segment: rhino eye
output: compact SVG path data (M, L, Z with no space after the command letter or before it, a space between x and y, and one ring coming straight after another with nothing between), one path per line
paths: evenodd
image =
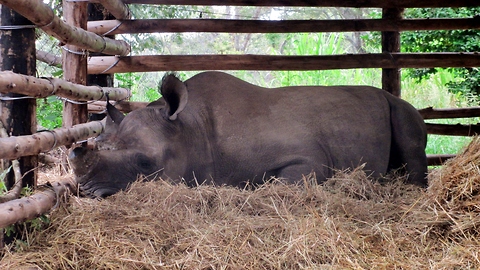
M143 172L151 172L154 168L154 163L150 158L143 154L137 154L135 158L135 162L138 168Z

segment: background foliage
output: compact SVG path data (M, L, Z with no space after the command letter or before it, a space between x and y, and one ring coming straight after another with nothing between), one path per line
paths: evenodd
M407 52L480 52L480 30L470 30L419 31L402 33L402 51ZM480 70L477 68L449 68L448 71L454 75L455 79L447 83L448 89L453 93L460 93L470 98L474 102L478 103L480 101L478 97L480 93ZM408 9L405 13L405 18L459 18L480 16L480 7L472 8L436 8L438 9L428 8ZM410 77L421 80L427 78L431 74L437 73L440 69L431 68L429 69L416 69L409 72Z

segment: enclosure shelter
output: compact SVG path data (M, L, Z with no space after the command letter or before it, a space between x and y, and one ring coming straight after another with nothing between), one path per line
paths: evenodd
M130 94L128 89L112 87L112 74L130 72L224 70L311 70L373 68L382 68L382 88L400 97L400 68L458 67L480 67L480 53L466 52L400 53L400 31L480 29L480 17L449 19L404 19L402 15L404 8L421 7L475 7L480 5L477 0L442 1L434 0L371 0L361 1L341 0L329 1L268 0L260 1L224 0L122 0L63 1L63 20L54 14L53 9L41 0L0 0L1 7L0 22L0 65L1 121L5 127L7 138L0 138L0 158L5 160L20 159L20 172L25 174L22 185L36 186L37 155L63 145L69 145L98 135L104 129L100 122L87 122L90 101L106 101L106 94L110 99L119 101L118 106L126 111L146 105L125 101ZM382 31L382 52L371 54L320 55L310 56L250 55L131 55L129 42L114 39L116 34L202 32L227 33L287 33L310 32L354 32ZM253 6L382 8L382 19L332 20L296 20L284 21L262 20L184 19L130 19L129 5L139 5L144 4L162 5ZM58 40L64 47L62 56L63 78L35 78L35 63L36 55L53 62L61 57L38 54L35 49L35 28L39 28ZM35 113L35 98L43 98L53 95L65 98L63 129L36 132ZM0 227L40 214L48 208L29 210L27 200L14 200L0 205ZM480 116L480 108L456 110L429 109L421 110L424 119L452 118ZM479 125L455 126L428 124L428 133L462 136L470 136L479 133ZM53 206L57 198L48 192L39 195L47 206ZM444 157L430 157L430 164L442 163ZM10 187L15 186L15 178L12 173L7 180ZM92 5L104 7L105 12L93 12ZM53 184L64 188L74 187L74 184Z

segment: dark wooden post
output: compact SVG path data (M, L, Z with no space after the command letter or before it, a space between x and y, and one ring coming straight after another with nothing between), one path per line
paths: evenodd
M14 11L4 6L0 6L0 25L6 29L0 30L0 70L10 70L17 73L34 76L36 72L35 41L35 32L34 28L21 28L22 25L27 26L32 26L32 23ZM36 132L36 99L30 99L2 100L0 103L0 118L10 136L29 135ZM20 169L23 174L23 186L27 186L35 187L37 178L36 169L38 160L36 156L30 156L28 157L22 157L19 161L20 165ZM15 181L13 171L7 177L6 183L8 187L12 187ZM1 96L5 98L15 98L22 97L22 95L12 93ZM15 26L20 27L15 30ZM9 29L10 25L14 28Z
M82 51L78 47L70 45L66 45L63 51L63 73L64 79L70 82L79 84L86 85L87 67L87 54L78 54ZM63 0L63 13L65 20L68 24L86 29L87 23L87 2L74 2ZM88 118L88 110L86 104L75 104L67 101L64 103L63 120L63 127L70 127L74 125L87 122Z
M88 21L109 20L113 20L115 19L112 15L107 12L101 4L90 3L88 6ZM87 75L87 85L97 85L103 87L113 87L113 81L114 77L113 74L101 74L97 75ZM97 53L90 53L90 55L95 56L100 56L105 54ZM115 36L107 36L113 39Z
M401 97L401 70L397 68L393 69L387 69L383 68L382 71L382 88L396 96ZM396 31L397 32L382 32L382 53L393 53L400 52L400 32ZM391 8L387 9L383 9L382 12L383 13L382 18L392 20L401 20L402 18L404 9L400 8Z

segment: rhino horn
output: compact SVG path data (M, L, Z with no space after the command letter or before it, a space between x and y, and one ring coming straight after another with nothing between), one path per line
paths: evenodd
M173 74L167 74L163 79L161 84L160 91L165 101L165 108L166 116L172 121L177 119L179 113L184 109L188 101L188 93L186 85L181 81Z
M110 95L106 94L106 100L107 98L106 107L108 116L112 121L114 123L117 125L118 125L122 122L125 117L122 113L111 104L110 104L109 100L109 96Z

